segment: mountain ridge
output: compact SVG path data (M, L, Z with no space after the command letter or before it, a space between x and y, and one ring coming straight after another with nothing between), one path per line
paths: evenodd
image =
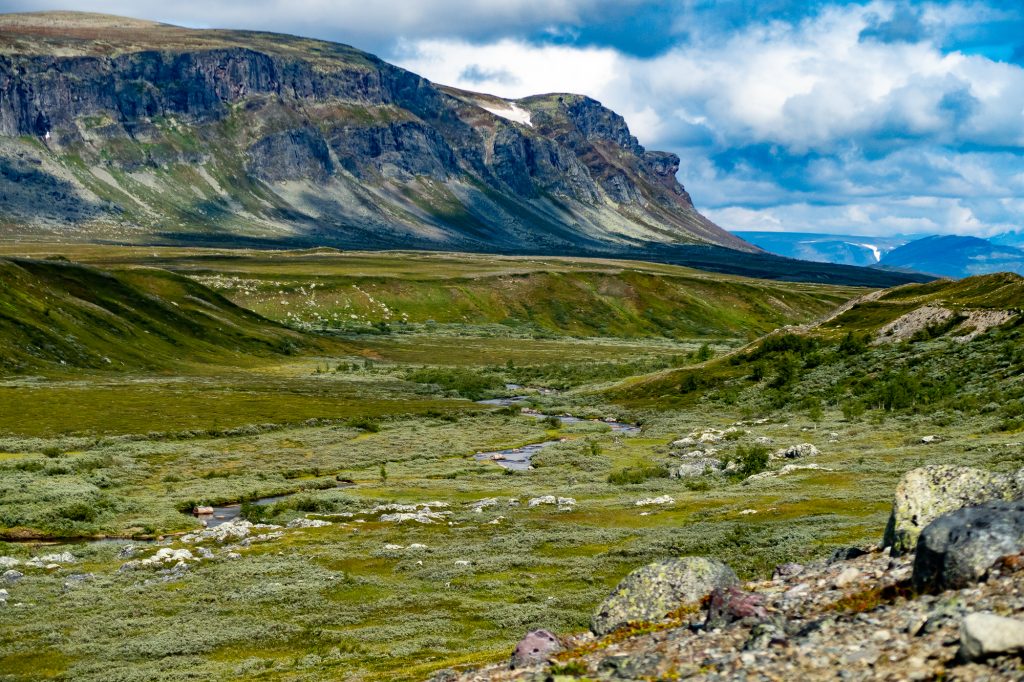
M708 244L751 252L759 251L701 216L676 178L679 157L642 148L621 117L590 98L565 93L513 100L441 87L376 57L344 45L275 34L185 28L108 16L59 12L0 16L0 187L9 231L131 241L153 236L182 240L226 236L373 248L405 246L457 249L626 249L647 244ZM528 112L535 124L524 125L478 105L484 99Z

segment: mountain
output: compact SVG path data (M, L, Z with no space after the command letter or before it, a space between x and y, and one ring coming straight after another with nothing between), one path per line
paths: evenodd
M327 348L328 342L305 336L237 306L219 294L186 277L150 267L109 271L60 260L0 258L0 350L0 371L23 371L69 367L107 369L163 369L193 362L211 362L240 365L250 362L251 356L289 355L301 349Z
M171 241L208 242L231 236L254 240L309 242L355 247L534 250L634 247L648 243L717 245L750 252L758 250L698 214L677 178L678 156L643 148L620 116L587 96L554 94L510 100L442 87L351 47L284 35L184 28L110 16L59 12L0 16L0 192L7 231L50 232L70 237L127 239L154 234Z
M609 256L659 261L759 277L885 287L913 280L914 276L791 261L771 255L725 231L700 214L676 178L680 158L671 153L646 150L630 132L623 118L591 98L573 94L548 94L512 100L440 86L349 46L284 35L229 30L198 30L105 15L64 12L0 15L0 228L7 239L266 247L404 248L528 254Z
M1003 271L1024 273L1024 250L1010 246L998 245L988 240L975 237L946 235L926 237L909 243L892 250L882 258L881 264L893 268L903 268L936 275L956 278Z
M899 237L869 237L863 236L805 233L747 231L732 231L735 235L769 252L792 258L811 261L863 266L870 266L878 264L886 253L908 242L910 239Z

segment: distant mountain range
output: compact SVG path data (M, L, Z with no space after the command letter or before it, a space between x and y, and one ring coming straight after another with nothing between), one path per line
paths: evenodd
M1017 233L1009 233L989 240L976 237L949 235L916 238L902 236L892 237L874 237L847 235L738 231L737 236L770 252L787 257L830 263L867 266L892 270L913 271L937 276L959 278L997 272L1013 272L1024 275L1024 250L1013 244L1024 244L1024 236Z

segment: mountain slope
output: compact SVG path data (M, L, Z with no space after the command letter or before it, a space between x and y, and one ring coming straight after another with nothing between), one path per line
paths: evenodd
M288 329L237 306L215 292L187 278L161 270L145 268L116 271L107 271L62 261L0 258L0 281L5 282L0 292L0 371L26 371L64 366L106 369L161 369L193 361L242 364L252 355L281 355L326 344Z
M1024 250L1010 246L995 244L988 240L975 237L946 235L928 237L910 242L885 254L881 261L882 265L897 268L903 268L947 277L967 277L980 274L1004 271L1024 273Z
M313 243L365 248L398 247L548 251L625 249L649 243L710 244L748 251L758 250L700 216L675 176L680 160L673 154L646 151L630 133L623 119L589 98L576 95L547 95L514 101L438 87L420 77L347 46L282 35L182 28L116 17L71 13L0 15L0 212L10 234L53 232L76 238L160 239L181 242L225 242L233 238L265 243Z

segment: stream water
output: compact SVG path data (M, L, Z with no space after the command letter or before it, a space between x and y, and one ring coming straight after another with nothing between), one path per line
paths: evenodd
M500 466L512 470L521 471L530 470L532 456L544 448L563 441L560 439L554 439L516 448L487 452L480 452L475 455L475 459L479 461L493 461ZM613 420L587 419L565 415L549 415L525 408L521 414L538 419L545 419L553 416L564 424L571 424L588 422L605 424L611 427L612 431L627 434L640 433L640 428L633 425ZM515 396L511 397L477 401L479 404L501 406L520 405L527 401L528 396Z

